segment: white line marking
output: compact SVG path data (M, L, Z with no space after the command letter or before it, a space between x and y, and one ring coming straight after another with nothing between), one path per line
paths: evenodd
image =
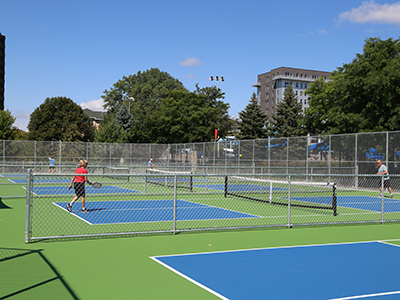
M377 293L373 294L361 295L347 297L339 298L334 298L328 300L343 300L358 299L371 297L384 296L389 295L400 294L400 291L395 291L391 292Z
M220 299L229 300L229 299L204 285L196 281L182 273L173 268L166 264L160 261L156 258L154 257L150 257L151 259L167 268L175 273L180 276L184 278L198 286L211 293L220 298Z

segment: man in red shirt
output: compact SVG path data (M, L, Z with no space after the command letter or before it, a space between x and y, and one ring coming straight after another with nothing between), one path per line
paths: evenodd
M76 194L69 204L66 205L68 211L72 213L72 206L75 201L81 197L82 208L82 212L87 212L87 209L85 207L85 182L88 182L88 179L86 175L84 175L88 173L86 169L88 162L85 160L80 160L78 167L75 172L75 174L81 174L79 175L75 175L72 179L68 189L71 189L73 184L74 186L75 194Z

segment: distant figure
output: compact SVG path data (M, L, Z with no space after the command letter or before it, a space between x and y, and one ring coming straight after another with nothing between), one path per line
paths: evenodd
M378 170L377 174L380 175L384 175L383 182L384 188L388 189L389 193L390 191L391 198L393 198L393 195L392 190L390 186L390 180L389 176L387 167L383 164L381 160L378 160L377 162ZM382 183L380 179L379 182L379 189L380 193L379 197L382 197Z
M148 167L149 169L153 169L154 167L153 161L150 157L150 160L148 162Z
M54 173L55 165L55 159L53 157L49 157L49 173Z

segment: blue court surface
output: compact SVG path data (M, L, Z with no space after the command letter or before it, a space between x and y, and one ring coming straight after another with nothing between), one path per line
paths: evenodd
M400 247L382 242L366 242L360 243L337 244L242 250L234 251L151 257L150 258L176 273L222 299L294 299L298 300L329 299L341 300L348 299L400 299Z
M33 183L39 184L56 183L70 183L71 181L71 177L70 179L66 178L37 178L33 180ZM27 182L27 179L8 179L14 183L19 184L23 184Z
M89 212L81 212L81 203L74 203L72 209L72 213L87 222L93 225L121 223L156 222L173 220L173 200L150 200L146 201L92 201L86 202L86 207ZM179 221L200 220L232 219L237 218L256 218L259 216L234 211L211 206L182 200L177 200L176 219ZM61 208L66 210L66 204L69 202L58 202L54 204Z
M377 212L381 212L382 206L382 199L377 197L363 196L337 196L337 208L343 207L368 211ZM325 196L323 197L291 197L292 200L298 200L303 202L312 204L313 203L317 204L318 203L332 204L332 196ZM400 200L398 199L384 198L384 212L387 213L396 212L400 212Z
M2 174L0 175L1 177L12 178L21 177L25 177L26 179L27 175L26 174L22 174L18 173L20 174Z
M135 190L114 186L108 185L104 185L100 188L94 188L91 186L86 186L85 188L86 194L116 194L137 193L141 193ZM51 195L70 194L72 195L76 193L73 188L69 189L68 190L68 186L33 186L32 192L37 195Z

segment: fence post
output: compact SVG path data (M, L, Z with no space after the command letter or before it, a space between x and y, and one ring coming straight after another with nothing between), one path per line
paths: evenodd
M26 215L25 234L25 243L29 243L30 236L31 232L30 216L31 208L31 185L32 179L31 177L32 173L32 169L28 169L27 172L27 179L26 198Z
M382 192L381 193L381 222L383 225L384 221L384 175L382 175L381 180L381 188Z
M174 180L174 192L173 209L173 233L175 236L176 232L176 220L177 198L177 176L175 173Z
M291 226L291 177L292 176L288 175L288 228L292 227Z

